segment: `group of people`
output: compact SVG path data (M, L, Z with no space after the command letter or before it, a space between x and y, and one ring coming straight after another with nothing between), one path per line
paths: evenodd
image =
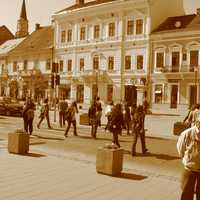
M78 113L78 109L77 104L75 101L72 102L70 106L68 106L68 102L67 101L63 99L58 103L59 117L59 121L60 127L66 126L65 125L65 121L67 121L67 125L64 136L67 137L69 129L70 129L71 125L72 124L74 128L74 135L77 136L76 121L75 113ZM30 97L28 97L25 103L22 115L23 116L24 124L24 130L31 135L32 135L33 129L34 111L36 110L36 106L35 105ZM50 123L49 112L50 109L48 99L45 99L40 108L39 121L37 125L37 128L40 129L40 126L44 119L46 118L47 124L49 129L52 129L52 127Z
M130 130L134 138L133 139L132 152L132 156L136 156L136 143L139 136L141 140L142 152L144 154L148 151L146 147L145 138L145 127L144 129L145 115L147 112L148 108L146 104L140 105L139 106L133 105L130 108L127 103L122 104L120 103L116 104L115 106L113 102L109 102L111 103L106 107L105 112L105 114L107 118L107 124L105 128L105 130L109 130L112 134L113 135L113 139L112 141L116 146L120 147L119 139L119 135L122 135L122 130L125 129L127 130L127 135L130 135ZM88 112L89 122L91 126L91 137L96 138L97 129L100 124L101 119L102 111L100 100L98 97L97 100L92 102Z

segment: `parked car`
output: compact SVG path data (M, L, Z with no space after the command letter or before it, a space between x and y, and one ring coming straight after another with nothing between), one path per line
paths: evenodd
M12 116L17 116L22 117L23 108L23 104L18 101L14 99L12 99L8 97L3 97L5 98L0 99L0 113L1 115Z

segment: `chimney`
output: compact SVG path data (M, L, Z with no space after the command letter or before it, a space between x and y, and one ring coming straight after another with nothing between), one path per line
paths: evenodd
M199 17L200 15L200 8L197 8L196 13Z
M41 29L41 27L39 23L36 23L35 25L35 29L36 31L40 29Z
M76 0L76 4L81 5L85 4L84 3L84 0Z

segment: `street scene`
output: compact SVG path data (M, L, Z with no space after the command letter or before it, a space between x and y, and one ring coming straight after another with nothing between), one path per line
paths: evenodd
M0 178L0 200L21 200L25 199L40 200L69 200L112 199L127 200L131 199L142 200L200 200L200 67L200 3L196 0L175 0L168 2L161 0L151 1L129 0L71 0L65 1L45 0L41 2L24 0L6 1L0 0L0 11L3 17L0 21ZM8 14L7 9L13 10L13 16Z

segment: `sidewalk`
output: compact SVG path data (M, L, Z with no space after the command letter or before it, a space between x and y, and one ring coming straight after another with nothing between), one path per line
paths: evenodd
M0 185L0 194L2 200L53 200L88 200L92 199L99 200L109 200L113 199L118 200L129 200L133 199L138 200L175 200L179 199L180 190L178 180L167 176L162 176L157 173L150 173L143 170L133 170L125 165L121 177L113 177L97 174L95 170L95 162L91 160L86 160L74 157L69 151L66 156L53 155L49 150L42 151L38 146L30 146L30 153L26 156L8 154L6 149L0 149L0 176L1 180Z

